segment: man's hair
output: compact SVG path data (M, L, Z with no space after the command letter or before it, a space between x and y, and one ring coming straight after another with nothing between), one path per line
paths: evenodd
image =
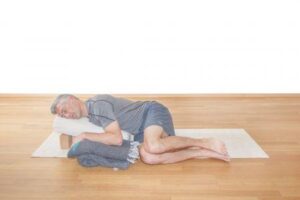
M77 97L71 94L62 94L58 95L52 104L50 109L52 114L57 114L56 111L57 104L58 105L62 103L65 103L69 97L75 97L73 98L80 100Z

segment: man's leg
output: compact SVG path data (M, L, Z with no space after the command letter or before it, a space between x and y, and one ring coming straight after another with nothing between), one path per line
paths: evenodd
M166 133L164 133L163 129L161 126L155 125L151 125L144 130L144 147L147 152L153 154L158 154L167 152L181 149L185 149L193 147L197 147L202 148L213 151L220 154L228 156L228 151L227 153L226 147L224 143L218 140L211 138L196 139L192 138L176 136L170 136L166 137Z
M198 158L202 159L207 158L213 158L223 160L229 162L230 158L224 155L219 154L209 150L201 149L192 149L180 150L175 152L171 152L159 154L154 154L148 153L145 149L143 144L140 148L140 156L142 161L147 164L165 164L174 163L186 160L193 158Z

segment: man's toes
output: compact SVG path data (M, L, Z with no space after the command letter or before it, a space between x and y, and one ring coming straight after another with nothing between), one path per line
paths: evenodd
M222 156L222 160L229 162L230 160L230 156L228 155L224 156Z

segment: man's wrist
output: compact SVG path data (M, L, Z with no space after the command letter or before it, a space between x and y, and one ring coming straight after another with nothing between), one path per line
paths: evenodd
M82 139L86 139L86 134L87 133L83 132L80 134Z

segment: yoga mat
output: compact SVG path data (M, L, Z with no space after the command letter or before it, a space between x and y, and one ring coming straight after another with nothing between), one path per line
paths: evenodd
M204 138L211 137L219 139L225 143L227 147L228 152L231 158L270 158L263 150L244 129L175 129L176 136L182 136L196 138ZM42 144L33 152L32 157L67 157L67 149L64 150L60 149L59 140L60 133L52 132Z
M220 140L224 142L227 148L229 154L231 158L270 158L264 151L254 140L244 129L176 129L176 136L182 136L195 138L199 138L212 137Z

